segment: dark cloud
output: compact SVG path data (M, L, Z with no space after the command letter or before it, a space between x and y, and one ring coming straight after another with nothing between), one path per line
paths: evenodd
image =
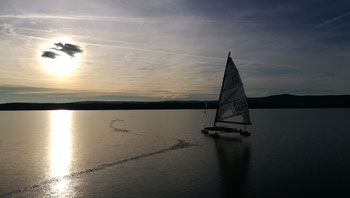
M58 43L54 43L55 47L51 49L53 49L59 51L61 51L72 57L73 57L78 53L82 53L83 51L79 46L71 44L64 44L60 42Z
M70 56L70 57L74 57L76 53L82 53L83 51L79 46L71 44L68 43L64 44L60 42L58 43L54 43L55 47L49 48L52 50L62 52ZM55 59L56 57L60 55L61 54L51 51L43 51L42 57L47 58Z
M49 58L53 59L57 58L55 57L60 55L56 53L51 51L43 51L43 54L41 56L45 58Z

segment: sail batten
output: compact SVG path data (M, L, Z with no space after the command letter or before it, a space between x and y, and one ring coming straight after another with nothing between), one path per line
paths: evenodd
M231 123L249 125L251 124L249 114L248 103L243 85L238 70L230 56L230 52L229 54L226 66L224 75L223 82L220 94L219 102L214 123L215 126L217 122ZM235 118L237 117L241 117L242 121L233 121L229 118Z

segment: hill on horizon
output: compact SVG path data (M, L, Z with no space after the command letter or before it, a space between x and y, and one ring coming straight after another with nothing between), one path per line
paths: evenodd
M125 109L206 109L206 105L208 109L215 109L217 106L218 100L204 101L168 100L170 101L154 101L150 102L140 101L83 101L64 103L27 103L23 102L19 103L8 103L0 104L0 110L52 110L56 109L79 110L102 110ZM250 109L288 108L350 108L350 95L300 95L282 94L280 95L275 95L264 97L252 97L248 98L248 104Z

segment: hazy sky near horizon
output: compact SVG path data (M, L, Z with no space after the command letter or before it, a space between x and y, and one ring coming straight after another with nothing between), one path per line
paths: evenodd
M9 102L58 102L88 100L214 100L218 98L227 56L229 51L240 72L248 97L263 96L286 93L295 94L350 94L350 1L298 1L256 0L242 1L220 0L215 1L205 0L64 0L57 1L19 0L11 1L0 1L0 103ZM65 64L69 71L64 76L48 70L47 60L58 64L50 67L61 68L60 64ZM82 50L73 57L68 55L71 49L63 44L73 44ZM44 51L50 51L49 57L42 57ZM61 41L62 45L54 46Z

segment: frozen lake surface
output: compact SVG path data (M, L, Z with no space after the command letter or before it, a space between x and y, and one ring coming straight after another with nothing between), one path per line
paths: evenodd
M252 126L248 128L253 136L246 138L234 134L226 135L217 140L201 134L201 129L212 124L215 110L209 110L207 114L200 110L176 110L82 111L0 111L0 197L184 197L349 197L350 165L350 109L286 109L284 110L251 110Z

